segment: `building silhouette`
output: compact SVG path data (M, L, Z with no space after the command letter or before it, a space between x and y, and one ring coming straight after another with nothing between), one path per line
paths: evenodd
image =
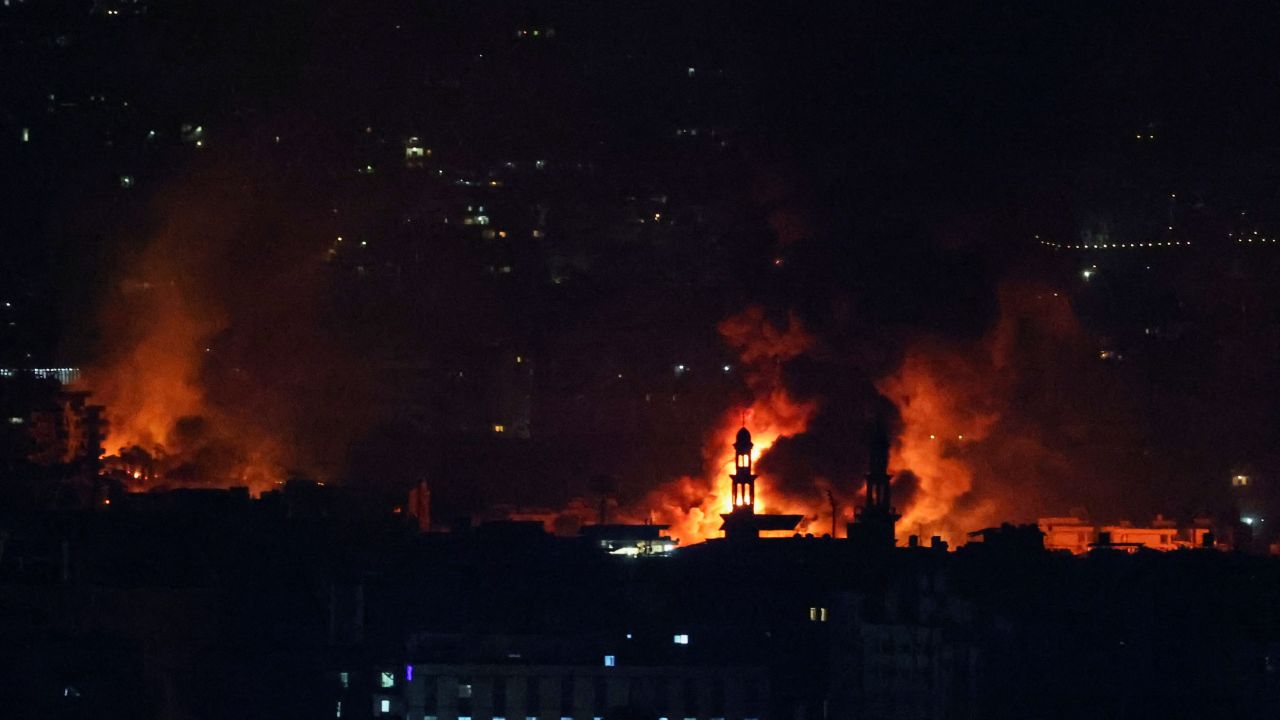
M735 452L735 471L730 477L732 481L732 511L721 515L724 521L722 528L728 540L757 539L762 532L794 531L804 516L785 514L756 514L755 509L755 481L758 476L752 472L753 468L752 452L754 445L749 430L744 426L738 432L733 445Z
M850 539L874 548L891 548L895 546L895 525L901 516L892 505L891 477L888 471L889 445L887 430L882 422L878 421L871 435L868 472L865 476L865 498L863 506L856 510L855 521L848 525L848 535Z

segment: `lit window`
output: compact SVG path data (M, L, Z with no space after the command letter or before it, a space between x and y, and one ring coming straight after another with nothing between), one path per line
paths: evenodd
M406 665L406 681L410 683L413 679L413 665Z
M605 655L604 658L604 667L616 667L616 656L612 655Z
M382 699L380 702L380 712L385 713L389 713L391 703L389 699Z
M818 608L814 607L809 607L809 621L817 621L818 617Z
M827 608L823 607L819 609L819 622L827 622L828 618L828 612Z
M673 636L673 643L676 644L685 645L689 644L689 634L678 634Z
M336 705L336 712L335 717L342 718L342 702L339 700Z
M339 672L339 678L341 687L345 688L349 687L349 672ZM135 477L139 474L135 473Z
M501 424L493 424L493 431L496 433L501 433L505 432L505 426Z
M395 683L395 676L394 672L388 671L384 671L380 673L380 687L385 688L393 687Z
M471 684L467 683L458 685L458 698L471 698L472 696L473 689Z

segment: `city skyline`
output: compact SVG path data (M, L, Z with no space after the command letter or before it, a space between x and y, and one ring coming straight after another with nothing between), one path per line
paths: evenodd
M1280 170L1275 12L1251 4L744 3L397 0L209 4L187 0L5 0L0 14L0 620L0 703L43 717L307 717L401 720L723 720L1121 715L1134 712L1273 715L1280 693L1275 557L1280 548Z

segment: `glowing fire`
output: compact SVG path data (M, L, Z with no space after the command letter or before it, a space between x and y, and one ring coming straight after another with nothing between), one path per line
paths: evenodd
M1033 505L1032 484L1049 469L1069 464L1040 439L1036 425L1013 419L1021 403L1016 390L1028 365L1042 367L1049 363L1021 358L1030 337L1039 338L1041 353L1059 360L1085 337L1067 300L1051 288L1034 285L1008 283L999 288L1000 319L981 341L969 343L945 342L935 338L918 341L906 353L898 370L876 383L880 392L897 405L903 426L891 454L891 469L899 474L908 471L916 480L909 497L894 496L904 515L897 527L900 540L911 534L940 535L951 542L963 539L966 532L981 529ZM895 488L904 484L902 475L895 482Z
M965 344L924 337L908 347L898 368L875 383L879 392L897 406L902 426L891 451L890 468L894 474L894 501L903 515L897 526L900 543L910 534L937 535L954 544L965 541L965 533L985 527L1032 503L1027 487L1010 485L1004 477L1029 478L1066 462L1037 437L1037 427L1014 417L1019 399L1017 389L1030 367L1044 365L1024 357L1028 332L1043 342L1041 353L1065 353L1084 337L1068 302L1049 288L1011 283L1000 288L1000 319L983 339ZM719 329L728 344L739 351L751 396L749 405L728 409L706 438L702 476L677 478L654 491L646 500L657 522L671 524L671 534L686 544L720 536L721 513L729 511L734 452L730 444L744 421L754 437L753 461L766 456L779 439L805 432L818 407L816 402L797 400L788 393L781 379L781 364L811 350L814 342L794 317L782 328L771 323L757 307L723 321ZM757 510L804 515L801 532L827 533L832 519L829 510L811 497L797 498L778 490L767 475L757 480ZM825 481L815 477L812 487L819 490Z
M794 317L781 329L765 318L762 308L753 307L722 322L718 329L728 344L738 351L752 398L750 405L733 407L725 411L717 425L705 438L703 473L698 477L684 476L666 483L649 494L644 506L652 510L655 521L671 525L670 534L684 545L720 536L721 514L732 509L730 476L734 470L735 454L731 444L738 429L745 424L751 432L754 445L752 453L753 463L765 455L779 439L803 432L817 409L817 403L797 401L782 387L781 364L800 355L813 344L812 338ZM806 515L810 508L797 506L779 493L770 491L769 477L761 477L756 482L756 512L793 512Z
M151 280L122 282L104 306L101 320L108 342L100 362L86 369L83 384L107 410L108 431L104 446L107 456L103 461L107 473L131 489L187 485L211 487L248 486L255 494L283 480L283 450L269 434L210 402L206 392L205 365L211 340L227 327L228 320L199 284L198 259L177 240L178 232L169 231L156 237L134 269Z
M912 496L902 509L903 515L897 527L900 539L912 534L940 535L953 542L957 533L981 527L991 508L981 502L962 519L952 512L958 501L973 489L974 474L964 456L966 445L984 440L999 414L986 408L986 399L972 390L984 388L977 370L955 355L922 349L909 351L898 371L878 383L878 390L897 405L903 424L902 431L891 453L890 466L894 472L908 471L915 476L917 483Z

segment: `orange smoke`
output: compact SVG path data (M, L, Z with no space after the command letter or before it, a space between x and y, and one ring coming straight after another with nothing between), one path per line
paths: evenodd
M256 494L284 479L282 447L262 428L251 427L241 418L233 418L210 402L203 373L216 336L229 326L226 315L204 283L218 243L209 234L227 225L226 216L200 217L188 207L181 217L172 217L130 266L131 277L115 286L103 305L100 320L105 346L98 361L85 369L83 384L106 409L108 422L105 468L132 489L185 485L212 487L247 486Z
M1050 453L1024 428L1012 428L1002 424L1016 399L1015 391L1019 370L1013 356L1030 335L1059 342L1078 338L1082 334L1066 298L1051 289L1037 286L1008 284L999 288L1000 321L980 342L956 345L931 338L917 343L906 352L900 368L877 383L878 390L898 407L903 426L891 454L891 469L900 475L895 485L901 485L907 471L915 480L910 497L897 501L904 515L897 526L900 540L911 534L940 535L952 542L964 539L964 533L992 525L1020 508L1025 510L1031 498L1008 497L987 473L1013 456L1047 457ZM1002 463L987 462L989 455L1004 459Z
M109 453L134 444L147 449L164 445L178 418L200 414L204 406L204 392L199 382L200 365L196 347L219 329L215 320L198 318L175 285L167 284L146 289L147 298L126 297L122 300L133 307L146 306L146 314L138 316L139 321L146 324L141 336L106 367L91 367L86 374L87 383L95 392L96 398L108 406L110 425L105 445Z
M879 391L897 405L904 426L890 457L891 467L898 472L908 470L916 477L917 485L898 525L898 535L942 535L953 541L958 533L982 527L993 519L991 500L980 500L961 517L954 510L957 502L973 490L974 474L965 456L968 445L986 440L1000 413L992 408L984 371L990 367L935 347L917 347L907 352L900 369L877 384Z
M651 511L654 522L671 525L670 534L685 545L720 536L721 514L731 510L731 482L729 477L733 470L734 454L731 444L739 427L745 425L751 432L754 444L753 462L765 455L778 439L803 432L817 409L817 403L793 399L782 385L782 364L808 351L814 342L795 317L789 317L786 327L777 327L765 317L762 307L752 307L721 322L718 329L725 341L738 352L750 397L750 402L729 408L705 439L703 473L699 476L684 476L666 483L649 494L642 505ZM798 506L771 488L768 476L756 480L756 511L807 514L810 509Z

